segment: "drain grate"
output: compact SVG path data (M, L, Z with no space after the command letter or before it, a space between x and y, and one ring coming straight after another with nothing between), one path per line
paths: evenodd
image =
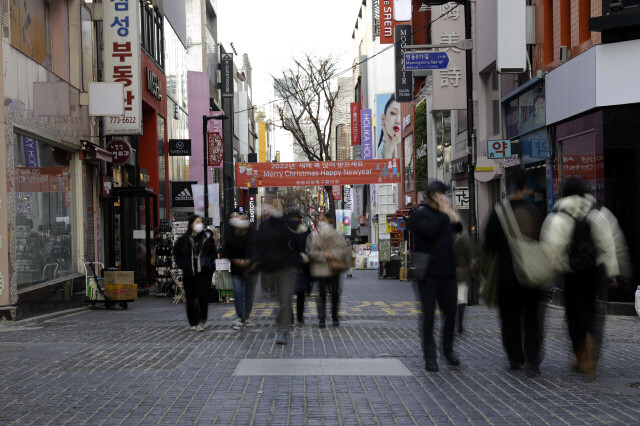
M0 353L4 353L20 351L25 350L25 347L13 346L0 346Z

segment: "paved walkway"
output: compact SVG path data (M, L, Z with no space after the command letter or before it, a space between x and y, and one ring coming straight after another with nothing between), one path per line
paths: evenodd
M91 310L42 322L31 322L21 325L0 324L0 424L214 424L298 425L527 424L639 424L640 418L640 318L608 317L604 351L597 380L589 381L569 370L570 352L562 311L550 308L547 313L545 351L541 377L528 377L523 371L510 372L501 345L496 313L483 307L470 307L467 311L465 335L456 338L455 346L463 364L459 367L449 367L441 362L440 373L428 373L424 369L417 326L419 312L409 283L392 280L378 280L375 271L354 271L354 278L344 280L341 327L318 330L314 308L307 311L307 325L295 326L288 346L275 345L274 303L258 294L255 319L256 327L237 332L232 330L233 304L210 304L210 322L205 333L188 331L183 305L174 305L169 298L145 297L130 305L129 310Z

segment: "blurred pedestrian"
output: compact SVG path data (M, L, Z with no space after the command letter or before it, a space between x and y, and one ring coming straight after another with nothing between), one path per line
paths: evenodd
M439 372L436 347L433 335L435 307L437 303L444 318L442 333L442 350L449 365L458 366L460 362L453 350L457 299L456 264L453 248L453 235L463 229L459 218L453 210L451 201L446 195L448 188L443 182L433 181L427 187L427 204L420 207L413 217L411 230L414 240L414 252L427 253L430 257L425 277L419 278L417 284L418 292L422 309L422 317L423 351L426 371Z
M309 256L305 253L306 247L306 241L311 232L308 226L302 221L300 211L294 207L288 210L288 226L290 231L295 234L292 240L292 246L297 256L294 257L296 262L295 266L296 270L296 286L295 290L296 300L296 315L298 323L304 324L304 312L305 298L306 294L309 290L310 284L310 271Z
M603 329L603 316L598 315L596 301L598 293L606 288L607 281L617 285L617 278L620 274L622 264L625 275L630 275L626 245L623 235L613 214L585 193L584 183L578 178L570 177L564 181L562 195L545 221L542 231L541 239L548 243L555 262L553 266L563 277L566 314L569 333L576 360L572 367L573 371L581 371L589 378L595 378Z
M247 215L236 211L232 213L229 220L230 230L227 234L224 247L224 257L230 259L231 263L231 273L233 285L235 309L237 317L232 328L235 330L240 330L244 327L252 327L253 324L250 319L253 305L255 289L255 281L253 275L249 269L250 263L250 246L252 239L249 217Z
M523 286L516 277L509 246L495 208L488 219L485 231L485 244L487 249L498 254L499 259L498 290L498 303L500 315L503 345L505 349L511 370L517 370L527 362L527 371L532 374L539 374L540 370L543 329L543 321L544 311L540 303L541 299L541 289ZM511 175L516 187L516 192L505 202L510 203L518 226L522 234L534 240L539 240L540 230L542 223L542 213L531 201L527 200L527 179L526 172L521 168L515 168ZM524 325L524 349L522 335Z
M187 317L191 330L204 331L208 315L208 308L209 294L216 255L216 244L213 237L209 237L209 233L204 232L204 225L202 217L195 215L189 219L187 231L177 240L173 250L177 266L183 271L183 284L185 293Z
M331 312L333 325L337 327L340 323L339 318L340 290L340 274L347 270L351 253L346 244L343 235L336 230L332 216L327 211L319 214L318 223L318 233L307 238L307 247L306 251L310 259L311 265L311 276L317 279L319 288L317 304L319 323L319 328L326 328L326 302L327 292L331 292L332 304Z
M464 332L463 322L465 311L468 301L468 281L470 277L470 270L472 266L472 251L471 242L469 236L461 229L454 235L453 247L456 263L456 276L458 289L457 296L457 317L458 333L461 334Z
M256 232L251 256L252 268L258 268L261 273L261 278L266 288L275 288L279 306L279 310L276 318L277 326L277 333L276 344L287 344L290 323L293 314L292 301L295 284L295 267L297 254L293 248L292 241L295 234L290 231L284 218L283 204L280 199L274 199L271 204L269 216L260 226Z
M353 269L354 265L355 254L354 249L355 246L351 240L347 237L345 237L345 241L347 245L348 249L351 254L351 260L348 266L346 273L347 278L352 278Z

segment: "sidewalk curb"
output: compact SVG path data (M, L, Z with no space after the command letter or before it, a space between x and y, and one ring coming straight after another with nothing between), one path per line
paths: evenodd
M38 322L44 322L49 320L72 315L86 311L90 309L89 305L83 307L63 310L41 315L23 319L18 321L4 320L0 320L0 325L13 326L22 326Z

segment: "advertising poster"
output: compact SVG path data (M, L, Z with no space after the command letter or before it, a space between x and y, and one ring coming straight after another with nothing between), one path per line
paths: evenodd
M387 158L400 158L401 140L401 106L396 100L393 94L376 95L376 117L377 129L375 151L376 149L376 158L380 159Z
M352 210L340 210L336 209L336 228L338 232L344 235L349 236L351 235L351 220Z
M220 226L219 189L219 184L208 184L208 216L212 219L212 223L214 227ZM204 185L200 184L191 184L193 198L194 210L194 214L204 216Z

